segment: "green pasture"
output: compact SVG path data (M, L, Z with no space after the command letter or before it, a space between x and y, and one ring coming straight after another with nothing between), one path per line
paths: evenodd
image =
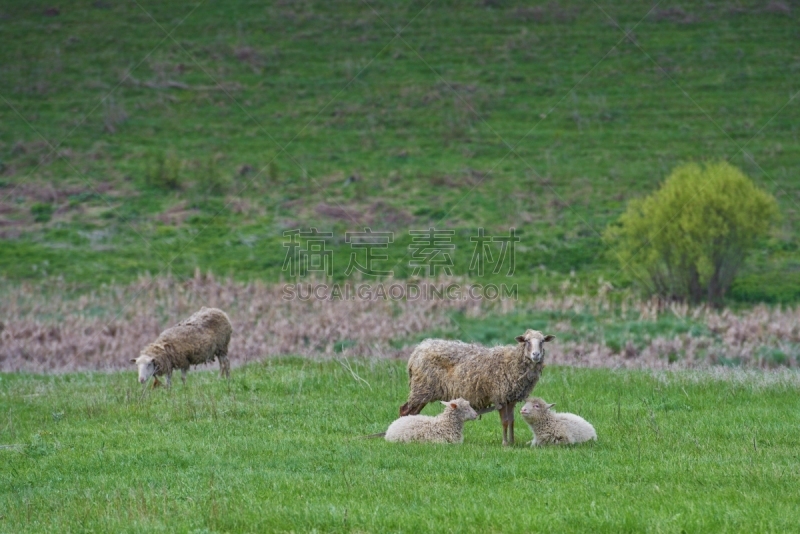
M519 2L511 0L463 2L212 2L115 2L80 0L53 10L50 3L9 1L0 10L0 273L7 281L59 277L85 284L129 280L144 272L189 275L197 268L243 279L283 277L285 230L317 228L334 233L326 244L333 253L333 277L343 279L351 249L344 233L368 227L396 233L386 260L375 267L409 277L409 229L452 229L454 275L468 272L478 227L496 237L515 227L520 233L514 276L525 292L559 287L571 274L591 289L602 275L617 287L630 284L604 250L599 233L623 211L628 199L649 193L681 162L728 159L779 199L783 219L773 234L759 245L730 294L732 301L796 302L800 294L800 257L797 238L800 156L798 133L798 7L790 2ZM483 278L505 279L506 270Z
M614 371L548 367L535 391L562 410L578 413L596 425L600 441L575 447L532 449L524 445L532 434L519 419L515 447L501 447L501 426L495 413L466 424L464 445L394 444L355 437L385 430L408 392L403 362L353 360L319 361L285 358L235 368L229 384L210 371L191 371L186 386L142 392L133 372L50 375L5 374L0 379L0 532L456 532L789 532L800 522L798 422L797 374ZM438 406L428 406L425 413L438 414Z

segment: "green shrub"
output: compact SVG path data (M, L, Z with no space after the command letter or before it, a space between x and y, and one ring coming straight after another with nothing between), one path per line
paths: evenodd
M624 270L644 286L646 291L666 298L720 304L748 252L759 238L764 237L778 216L777 203L772 196L756 187L740 170L725 162L704 165L688 164L676 168L657 192L646 198L632 201L617 223L607 229L604 237Z
M52 204L48 203L34 203L30 209L31 213L34 217L34 220L37 222L45 223L50 221L53 213L53 208Z
M171 152L158 152L149 158L146 178L146 182L149 186L167 190L176 190L181 188L181 182L180 175L182 163L175 153Z

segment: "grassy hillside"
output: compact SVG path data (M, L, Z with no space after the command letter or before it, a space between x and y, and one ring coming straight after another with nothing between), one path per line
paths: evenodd
M196 267L241 278L279 279L285 253L283 231L314 226L333 232L334 276L343 278L350 251L343 233L368 227L396 232L385 267L407 277L409 230L433 227L455 231L455 271L467 272L478 226L496 236L515 226L520 232L515 278L525 290L540 274L539 286L556 286L573 270L578 279L593 286L601 274L618 286L628 284L604 251L598 233L620 213L628 199L651 192L674 166L682 161L727 158L779 199L784 217L781 227L752 257L732 296L740 300L797 300L800 277L797 226L800 110L797 100L800 46L797 3L622 2L525 4L508 0L463 3L293 2L121 3L85 0L52 9L48 3L6 1L0 11L0 274L10 280L57 276L80 282L126 281L145 271L190 275Z
M501 426L495 413L466 425L463 446L389 444L381 440L352 440L355 436L386 430L407 392L402 362L318 361L282 359L235 369L229 385L210 372L190 372L187 385L148 391L142 399L133 373L63 375L59 376L4 375L0 380L0 407L7 417L0 429L0 532L305 531L559 531L563 532L678 531L783 532L793 530L799 519L797 437L799 407L796 373L776 375L665 373L576 369L548 367L536 391L564 411L578 412L595 425L600 440L594 445L533 450L523 444L532 437L524 423L517 422L518 445L507 449L500 446ZM439 413L431 405L424 412Z

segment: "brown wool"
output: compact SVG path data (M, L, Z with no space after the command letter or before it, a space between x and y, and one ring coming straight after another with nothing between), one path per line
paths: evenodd
M156 368L155 376L165 375L169 378L174 370L187 371L191 365L198 365L214 361L219 357L221 374L228 377L230 366L227 354L232 328L226 313L218 309L204 307L189 318L162 332L154 343L147 345L140 354L153 358Z
M419 344L412 354L408 363L409 385L410 389L408 401L401 409L401 415L415 415L428 403L437 400L443 400L461 397L467 400L474 409L486 411L491 408L510 407L504 423L504 443L506 443L506 427L510 423L512 427L509 441L513 443L513 404L525 400L538 382L544 365L543 360L544 352L541 348L541 357L537 362L532 358L530 341L534 341L539 346L553 337L529 329L522 338L527 340L513 345L490 347L456 341L429 339Z

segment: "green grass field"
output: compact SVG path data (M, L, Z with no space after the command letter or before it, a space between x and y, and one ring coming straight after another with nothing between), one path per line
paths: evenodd
M507 449L500 446L501 427L495 413L466 424L464 445L402 445L351 438L385 430L408 392L403 362L279 359L235 369L229 384L210 372L192 371L184 388L179 381L172 390L148 390L143 399L133 373L34 376L21 374L0 376L0 404L4 418L0 427L0 532L272 532L276 531L531 532L790 532L800 522L800 459L797 448L800 406L797 373L763 374L654 373L548 367L535 392L567 411L580 413L595 425L600 439L596 444L535 450L522 444L532 435L524 422L517 421L518 445ZM424 412L439 413L431 405Z
M0 5L0 369L0 410L0 533L45 532L790 532L800 524L798 325L800 294L800 76L800 5L795 1L670 1L528 2L501 0L387 2L204 0L189 2L80 0L57 6L45 1L7 0ZM632 199L651 193L682 162L725 159L778 199L782 219L747 259L720 311L642 300L600 238ZM528 426L518 420L516 447L503 448L496 414L467 424L463 446L397 445L354 437L384 431L408 395L404 362L367 355L399 355L427 335L505 344L529 327L557 333L559 363L606 366L705 366L711 369L673 372L548 367L535 393L593 422L600 441L584 446L531 450ZM331 274L325 281L357 283L363 278L345 272L353 249L345 233L369 228L394 234L375 270L392 270L396 281L414 280L411 230L451 230L453 275L435 280L517 285L518 303L374 303L280 300L279 284L323 279L286 272L287 230L330 231ZM171 390L141 390L132 372L28 374L24 372L120 367L157 333L205 304L225 307L235 324L233 377L228 383L201 369ZM519 235L514 264L480 275L470 269L479 228L490 236L508 235L510 227Z
M5 2L0 13L0 228L0 274L10 280L61 277L80 283L125 282L144 271L188 276L198 267L242 279L278 280L285 252L283 230L315 226L333 232L334 276L342 279L350 250L343 233L367 227L396 232L386 265L402 278L408 276L408 229L454 229L456 274L467 273L478 226L497 236L515 226L522 236L514 274L521 286L558 287L571 272L592 289L601 275L619 288L630 284L604 250L599 234L623 209L628 199L651 192L676 164L692 160L729 159L780 200L783 222L752 256L730 296L733 301L796 302L800 297L800 256L797 238L800 156L797 131L798 10L794 4L754 2L566 2L531 5L509 0L477 2L328 2L122 3L82 0L63 7L55 17L42 2Z

